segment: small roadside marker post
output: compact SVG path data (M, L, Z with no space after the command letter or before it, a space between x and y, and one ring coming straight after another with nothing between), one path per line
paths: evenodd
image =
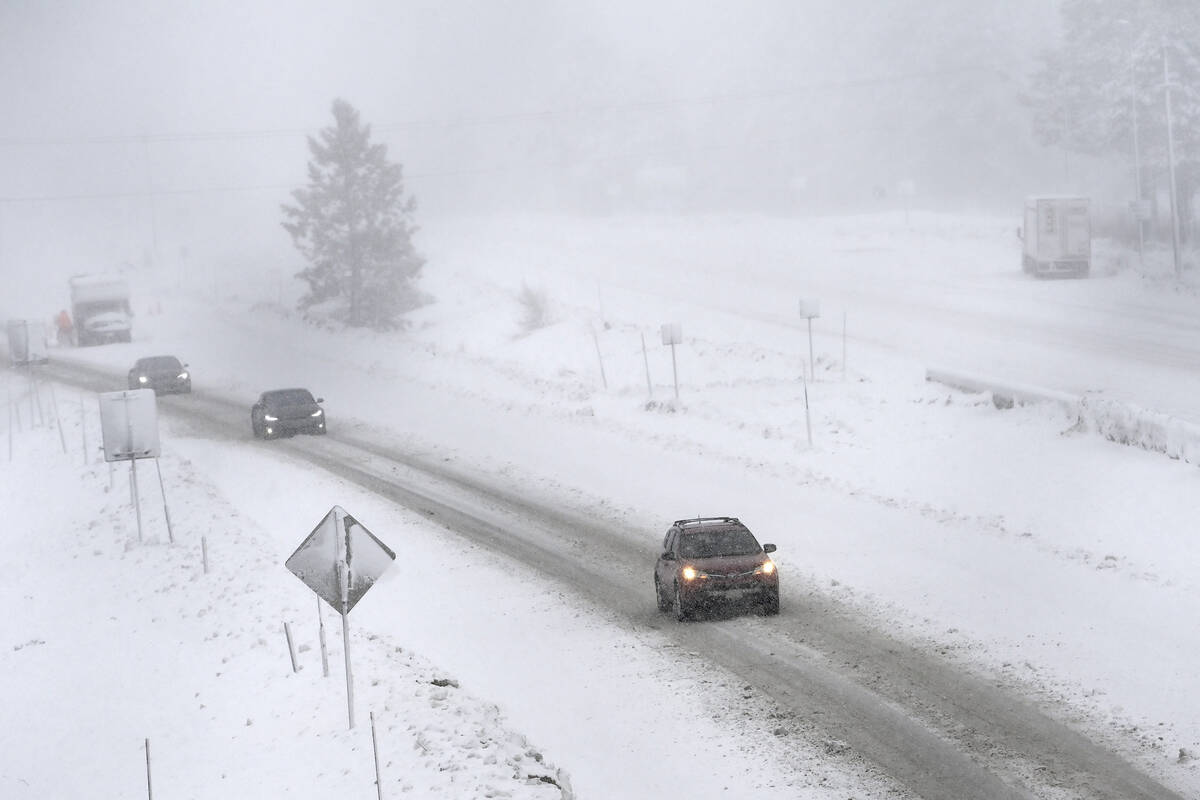
M296 656L296 652L289 622L285 621L283 625L293 672L298 673L299 669Z
M329 677L329 670L326 635L321 606L320 598L318 596L317 601L317 606L319 629L319 641L322 663L323 677Z
M154 460L156 467L160 488L160 492L163 500L164 514L166 524L170 543L174 544L173 530L167 500L165 494L165 489L159 459L155 458Z
M147 794L148 800L153 800L152 782L151 775L151 760L149 743L149 739L145 738L144 743L146 766Z
M802 377L804 392L805 411L807 438L809 448L811 449L813 444L808 394L807 387L807 381Z
M669 345L671 349L675 400L679 401L679 387L676 354L676 346L682 342L681 323L667 323L662 325L661 330L662 341L664 345Z
M648 356L644 332L640 334L644 360L647 384L648 392L648 396L652 398L653 396L653 389L648 360Z
M592 327L591 332L597 355L603 387L607 391L608 387L604 365L604 362L597 333L594 327Z
M815 363L813 350L812 327L812 320L820 316L820 301L813 299L806 299L802 298L799 302L799 315L807 320L808 339L809 349L809 375L811 379L815 381Z
M846 328L847 312L843 311L842 341L842 379L844 383L846 379L846 361L847 357L846 336Z
M377 789L377 800L383 800L383 796L381 778L377 740L374 714L372 710L370 713L370 721L375 771L375 782Z
M49 383L49 387L51 400L51 407L59 434L63 454L67 454L67 447L65 441L65 437L61 422L61 418L58 407L53 383Z
M83 462L85 467L89 462L87 444L86 414L84 396L82 392L80 394L80 411L81 433L83 456Z

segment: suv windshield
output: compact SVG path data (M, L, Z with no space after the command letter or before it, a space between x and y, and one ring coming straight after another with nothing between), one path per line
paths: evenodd
M277 406L310 405L316 403L309 391L302 389L291 389L289 390L282 390L269 393L264 398L267 404Z
M172 356L161 356L157 357L150 357L142 359L138 362L139 368L145 370L154 370L169 371L182 369L182 366L178 359Z
M751 532L745 529L723 529L715 530L685 532L681 538L679 549L682 558L706 558L724 556L751 555L761 551L759 544Z

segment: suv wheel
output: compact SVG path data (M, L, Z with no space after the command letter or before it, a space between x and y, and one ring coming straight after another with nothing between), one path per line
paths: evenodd
M762 604L762 610L765 615L771 616L778 615L780 608L780 601L778 587L764 596Z
M674 603L677 621L685 621L690 617L691 611L690 607L685 603L677 582L674 587Z
M664 613L670 611L672 607L671 599L664 594L659 577L655 574L654 581L654 586L657 603L658 611Z

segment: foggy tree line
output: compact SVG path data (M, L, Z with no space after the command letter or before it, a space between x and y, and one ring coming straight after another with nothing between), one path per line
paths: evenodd
M1172 87L1172 115L1180 218L1191 220L1191 198L1200 187L1200 16L1194 0L1064 0L1061 6L1062 39L1060 45L1043 53L1032 77L1026 99L1032 113L1033 129L1038 142L1083 155L1117 157L1132 161L1135 121L1142 172L1142 198L1155 195L1154 186L1166 186L1167 158L1166 110L1164 100L1164 58L1168 65Z

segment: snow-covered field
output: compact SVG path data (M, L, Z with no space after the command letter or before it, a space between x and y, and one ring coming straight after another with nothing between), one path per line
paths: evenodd
M172 352L190 364L197 389L246 401L263 389L302 384L325 398L331 429L371 430L498 482L596 517L650 543L678 516L734 513L779 548L785 616L789 593L815 586L889 628L1022 690L1187 794L1200 791L1200 704L1193 690L1198 633L1200 473L1194 465L1108 441L1056 405L998 409L987 395L969 395L923 380L931 364L1128 403L1190 421L1200 420L1200 304L1195 293L1137 273L1104 251L1092 281L1043 283L1022 278L1010 221L915 214L911 229L898 217L821 219L432 220L423 234L432 304L413 314L410 330L385 334L315 329L284 308L295 291L277 280L286 262L239 274L223 266L137 275L135 343L51 354L126 370L138 356ZM376 710L385 787L418 795L558 797L551 779L582 797L711 796L784 786L795 797L885 796L883 786L804 741L782 741L766 719L694 715L695 704L714 696L754 704L693 656L664 650L653 629L630 628L571 595L371 496L249 442L193 439L164 416L164 471L178 543L166 546L157 493L146 491L148 542L138 543L122 472L111 486L104 463L81 463L78 393L57 396L65 429L30 428L23 381L4 375L24 416L4 468L4 507L16 524L3 555L10 612L0 659L8 676L2 699L19 720L5 730L0 787L6 796L139 796L145 781L143 739L150 738L156 784L192 797L257 796L278 785L295 797L372 792L370 736L345 732L338 629L327 614L334 675L321 677L314 599L281 562L334 502L347 507L399 553L399 563L353 613L360 712ZM812 380L802 384L809 343L795 307L801 298L820 300ZM544 294L551 324L523 328L522 285ZM657 337L664 322L681 323L676 402L670 352ZM303 669L292 675L281 626L294 625ZM199 536L207 535L214 570L201 574Z

